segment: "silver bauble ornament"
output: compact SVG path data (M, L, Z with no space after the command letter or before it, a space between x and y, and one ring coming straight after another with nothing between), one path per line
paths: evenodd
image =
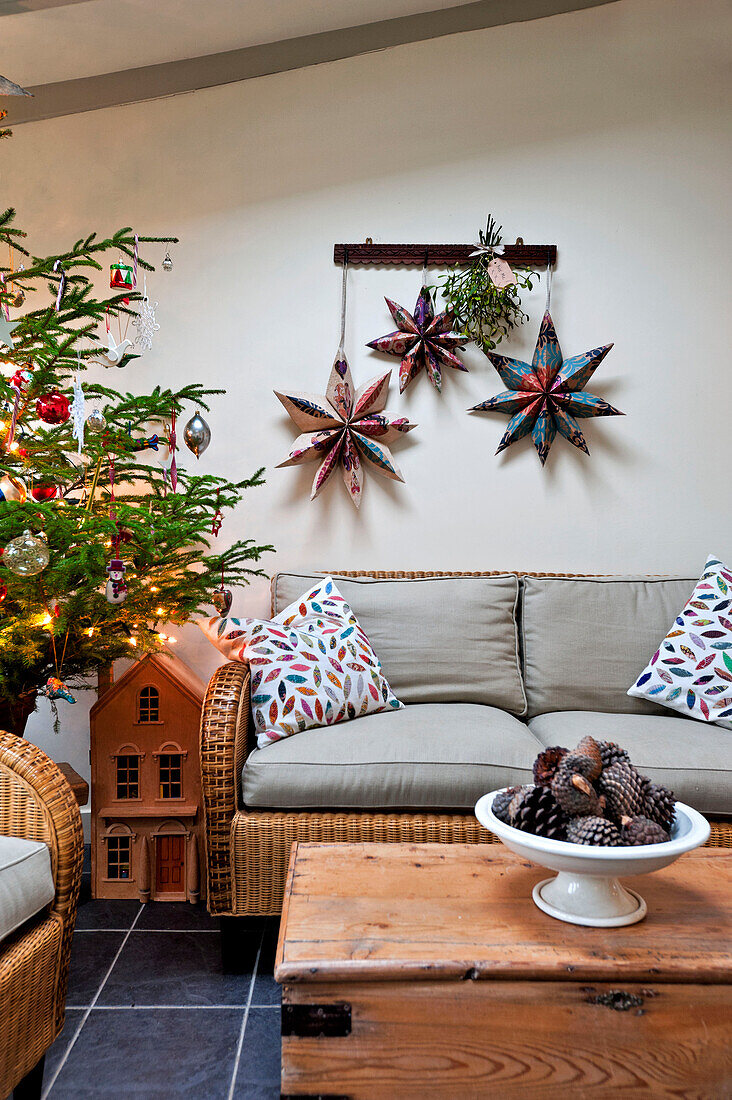
M106 419L100 409L93 409L86 418L86 425L89 431L96 433L103 432L107 424Z
M173 267L173 262L168 249L166 249L165 255L161 265L164 271L168 272L172 271Z
M32 576L41 572L48 564L50 557L48 546L42 538L33 535L27 528L22 534L8 543L2 556L2 562L10 571L19 576Z
M184 429L183 436L185 444L198 459L205 450L206 450L210 442L211 436L211 431L209 426L205 420L197 410L196 412L187 423Z
M233 596L231 590L222 587L215 590L212 596L212 603L221 616L226 616L231 607Z

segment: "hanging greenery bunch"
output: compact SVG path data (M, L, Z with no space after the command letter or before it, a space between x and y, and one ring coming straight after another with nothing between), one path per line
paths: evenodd
M522 289L531 290L538 273L525 269L513 267L515 282L503 287L496 286L488 270L493 255L491 251L502 244L502 226L497 226L492 216L488 216L485 232L479 231L479 245L487 250L474 257L468 267L454 267L443 276L439 285L430 289L438 290L455 315L454 328L487 353L494 350L505 336L513 329L529 319L521 306L520 293Z

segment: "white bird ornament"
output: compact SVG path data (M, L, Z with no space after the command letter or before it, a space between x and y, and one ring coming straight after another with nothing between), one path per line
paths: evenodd
M102 359L105 365L112 366L118 366L120 363L128 347L132 347L132 340L124 339L117 345L111 332L108 333L108 349L102 353Z

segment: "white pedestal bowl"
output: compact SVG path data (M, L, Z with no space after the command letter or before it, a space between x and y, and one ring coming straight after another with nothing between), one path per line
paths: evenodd
M556 876L537 883L532 896L537 906L551 917L575 924L596 927L615 927L637 923L646 915L646 903L638 894L624 887L617 876L645 874L667 866L684 853L704 844L710 834L709 824L701 814L681 802L675 804L676 814L670 841L657 844L609 848L582 845L540 837L517 829L500 821L491 809L497 790L480 797L474 812L481 825L494 834L513 852L530 861L557 872Z

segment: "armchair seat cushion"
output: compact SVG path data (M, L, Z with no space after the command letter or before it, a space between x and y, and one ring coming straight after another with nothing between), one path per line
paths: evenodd
M252 752L246 761L242 778L244 803L248 808L291 809L413 809L470 810L481 795L498 787L532 781L532 762L542 746L524 724L506 712L490 706L461 703L412 704L402 710L363 716L358 721L317 729Z
M545 714L532 719L528 726L543 746L558 745L572 747L586 734L598 740L614 741L627 750L633 763L641 773L671 789L677 798L703 813L732 815L732 736L717 726L673 715L638 715L582 711L565 711Z
M0 835L0 941L6 938L24 923L42 910L54 900L55 890L48 847L42 842Z

